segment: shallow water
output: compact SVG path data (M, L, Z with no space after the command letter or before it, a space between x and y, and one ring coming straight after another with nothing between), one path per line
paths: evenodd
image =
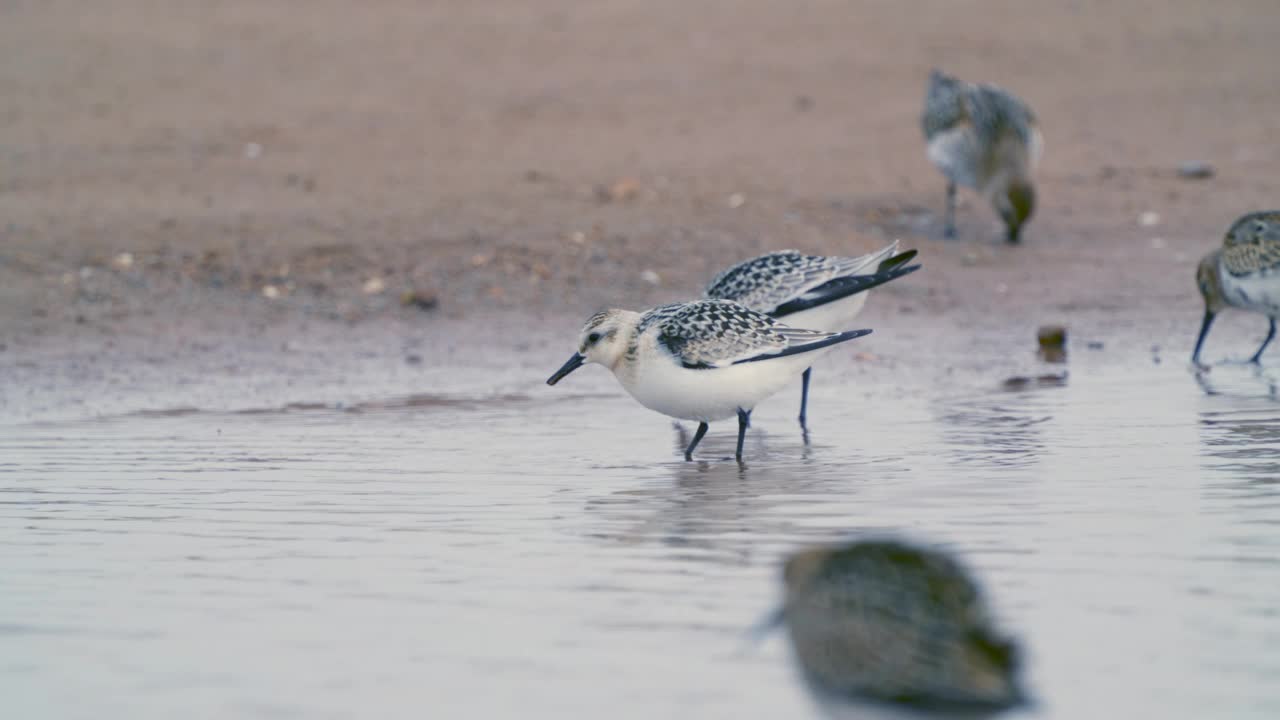
M1271 376L1243 367L1218 368L1199 384L1182 368L1155 366L1140 373L1076 369L1065 383L1027 383L906 397L817 377L807 446L792 419L798 393L789 391L756 410L745 469L732 462L733 422L714 425L694 464L677 461L681 437L668 421L633 405L597 367L551 390L534 379L525 390L481 398L423 395L336 408L305 405L240 413L154 412L68 424L0 427L0 689L12 717L699 717L804 717L812 714L780 634L752 648L745 633L777 600L777 562L792 547L864 531L888 530L954 548L981 573L1005 625L1024 640L1037 707L1020 716L1067 718L1280 717L1280 413Z

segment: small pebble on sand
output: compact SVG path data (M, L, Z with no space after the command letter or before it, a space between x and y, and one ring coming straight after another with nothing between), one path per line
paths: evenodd
M268 299L277 299L280 295L280 289L274 285L264 285L261 291L263 296Z
M628 201L635 198L640 194L641 186L637 180L630 178L623 178L614 183L610 188L610 196L613 201L618 202Z
M438 297L433 293L428 291L412 290L404 292L400 297L401 305L407 307L415 307L421 310L428 311L433 310L438 307Z
M659 285L661 282L661 277L654 270L644 270L640 276L643 281L652 285Z
M385 281L380 277L375 276L366 280L362 287L362 291L368 295L379 294L385 290Z
M1181 164L1178 169L1178 176L1184 179L1199 180L1212 178L1215 174L1215 170L1213 166L1206 162L1194 161L1189 161Z
M746 200L745 196L740 193L733 193L728 198L727 203L729 208L734 209L740 208L745 204Z
M1148 211L1142 213L1139 217L1139 224L1143 227L1152 227L1158 225L1161 219L1159 214L1153 211Z

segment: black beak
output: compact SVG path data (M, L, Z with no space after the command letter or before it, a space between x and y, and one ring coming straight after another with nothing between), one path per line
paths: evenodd
M563 365L546 381L548 385L554 386L559 381L569 374L583 365L586 359L581 353L576 353Z
M1206 309L1198 337L1192 357L1193 364L1200 365L1199 359L1202 346L1209 332L1211 326L1216 316L1212 311Z

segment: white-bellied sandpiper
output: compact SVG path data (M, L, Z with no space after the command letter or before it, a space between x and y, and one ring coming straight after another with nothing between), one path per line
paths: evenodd
M687 461L707 431L709 422L738 415L739 426L736 456L740 463L749 414L758 402L778 391L810 365L816 357L840 343L865 335L871 330L855 330L835 333L789 327L764 314L730 301L704 300L660 306L643 313L617 309L602 310L588 319L581 332L576 353L546 381L551 386L586 363L599 363L610 369L622 385L641 405L671 417L700 422L697 430L684 455Z
M1200 367L1200 352L1217 313L1229 307L1263 314L1269 318L1269 330L1263 342L1251 359L1252 363L1258 363L1264 351L1276 334L1276 320L1280 313L1280 210L1249 213L1235 221L1225 235L1222 246L1207 254L1199 263L1196 274L1197 284L1205 304L1205 312L1191 361Z
M785 602L759 631L785 623L800 670L816 700L835 717L850 703L865 701L950 717L990 715L1026 702L1018 679L1019 655L1015 642L997 631L979 585L948 553L892 539L869 539L836 545L807 548L789 557L784 568Z
M770 253L739 263L719 274L709 285L705 292L706 298L732 300L793 326L833 332L848 328L864 306L870 289L917 270L921 265L907 265L917 254L915 250L898 253L898 242L894 241L891 245L872 253L856 257L834 257L806 255L792 249ZM812 368L806 368L802 376L802 398L799 416L801 426L806 427L808 393Z
M930 75L922 121L929 159L948 179L944 228L945 237L955 237L955 209L957 184L972 188L990 203L1005 223L1009 243L1019 242L1022 228L1034 211L1037 198L1031 176L1042 153L1043 141L1035 116L1027 104L1007 91L993 85L968 83L934 69Z

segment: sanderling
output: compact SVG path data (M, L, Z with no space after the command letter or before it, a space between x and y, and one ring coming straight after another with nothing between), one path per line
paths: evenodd
M973 188L989 201L1006 224L1008 241L1018 243L1022 226L1032 214L1035 206L1035 192L1031 176L1042 152L1043 142L1034 113L1024 102L1008 92L993 85L968 83L935 70L930 75L922 122L929 158L948 178L944 235L955 237L955 205L957 184Z
M917 254L914 249L898 254L897 240L877 252L857 257L830 257L806 255L794 250L787 250L766 254L740 263L724 271L712 281L705 292L706 298L732 300L793 326L834 332L849 327L864 305L870 289L918 269L920 265L905 266ZM802 399L799 417L800 425L805 428L811 368L806 368L802 376Z
M589 318L581 332L577 352L546 381L551 386L583 364L595 362L610 368L623 387L644 406L674 418L698 421L699 426L684 455L687 461L707 431L709 422L737 415L739 424L736 458L741 461L748 415L758 402L780 390L824 351L837 344L869 333L867 329L833 333L790 327L737 303L720 300L702 300L661 306L643 313L617 309L601 311Z
M1200 351L1217 313L1229 306L1266 315L1269 319L1269 332L1250 362L1258 363L1263 352L1276 334L1276 320L1280 313L1280 210L1250 213L1236 220L1225 235L1222 246L1207 254L1200 262L1197 269L1197 283L1205 303L1205 313L1192 358L1193 364L1200 365Z
M881 539L805 549L788 558L784 568L785 602L758 631L785 623L800 670L817 701L834 715L850 703L860 700L947 714L984 715L1007 709L1025 701L1018 680L1018 648L1012 640L997 632L979 587L960 564L945 553L896 540Z

